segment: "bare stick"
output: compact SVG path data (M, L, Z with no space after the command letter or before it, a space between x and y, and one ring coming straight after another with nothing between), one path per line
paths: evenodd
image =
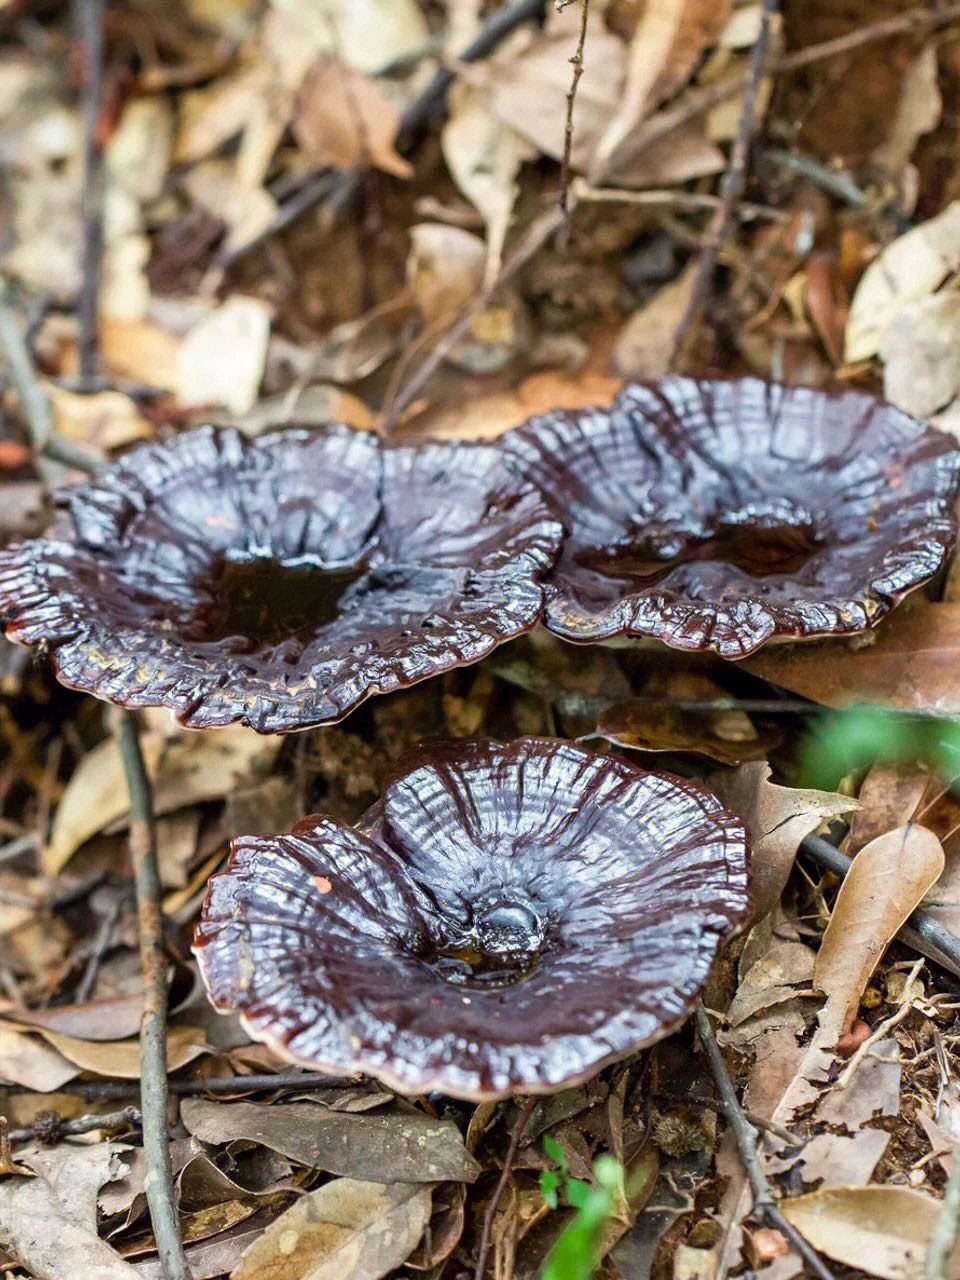
M500 1178L485 1211L477 1264L474 1275L474 1280L482 1280L489 1252L491 1231L496 1212L510 1176L520 1141L538 1100L535 1095L526 1099L512 1131Z
M143 984L143 1008L140 1030L141 1102L144 1156L147 1171L144 1185L164 1280L191 1280L183 1250L173 1198L173 1177L167 1121L168 1096L166 1054L167 982L152 794L133 713L123 713L120 724L119 745L130 798L129 840L136 884Z
M8 1137L11 1143L24 1141L37 1140L42 1142L59 1141L62 1137L89 1133L101 1129L138 1128L141 1123L141 1113L136 1107L128 1106L116 1112L81 1116L68 1120L62 1120L56 1112L39 1112L32 1126L10 1130Z
M84 379L94 377L98 373L99 355L98 327L101 266L103 243L103 153L100 135L100 122L103 76L104 45L103 30L103 0L75 0L75 7L84 55L83 107L84 175L82 206L83 237L82 283L78 312L80 374Z
M954 1147L952 1166L945 1190L943 1204L928 1244L925 1259L925 1280L946 1280L949 1262L960 1227L960 1143Z
M772 17L777 10L777 0L764 0L759 31L752 50L739 127L732 147L728 164L721 181L719 196L720 202L710 221L706 241L698 259L688 304L677 330L670 365L676 365L689 332L699 314L710 288L720 246L732 221L736 204L742 194L745 185L750 145L754 135L757 92L765 70Z
M774 1190L761 1165L758 1153L758 1135L741 1108L733 1085L720 1052L712 1025L702 1004L698 1001L694 1013L695 1026L719 1093L723 1110L734 1137L751 1189L753 1200L753 1211L786 1237L821 1280L835 1280L832 1273L806 1239L789 1221L778 1207Z
M877 22L783 56L776 62L776 71L791 71L818 61L841 55L879 40L925 28L933 29L946 25L960 17L960 4L953 3L938 9L918 9Z
M589 0L581 0L581 17L577 47L574 56L569 59L573 69L570 86L567 94L564 136L564 143L560 179L560 207L565 217L569 217L570 210L568 206L572 151L574 131L573 126L574 109L577 90L584 68L584 49L587 30L589 7Z
M53 428L53 413L50 401L39 381L27 343L26 329L10 298L9 286L0 279L0 345L11 381L17 393L32 445L37 452L71 467L89 472L95 472L104 460L98 453L59 435Z
M324 1074L298 1070L285 1072L197 1078L185 1080L168 1080L168 1093L174 1096L210 1094L227 1094L260 1091L342 1087L357 1083L354 1079L335 1077ZM94 1081L72 1081L69 1092L88 1098L119 1098L136 1095L140 1089L136 1080L124 1081L106 1079Z

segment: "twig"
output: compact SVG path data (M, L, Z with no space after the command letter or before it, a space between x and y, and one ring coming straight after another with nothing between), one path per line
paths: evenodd
M166 1053L167 982L152 794L133 713L123 713L120 723L119 746L130 797L129 839L136 884L143 984L143 1007L140 1032L141 1103L144 1156L146 1167L145 1189L164 1280L189 1280L190 1275L183 1250L173 1198L173 1178L167 1122L168 1099Z
M103 154L100 126L104 55L103 0L75 0L75 9L84 56L83 103L84 180L82 198L83 245L82 260L82 284L78 309L78 345L81 377L86 378L97 375L99 360L99 341L98 337L101 264L103 245Z
M350 1079L303 1071L279 1072L179 1080L167 1079L167 1092L173 1096L189 1096L207 1093L219 1094L312 1088L342 1087L355 1082ZM93 1081L72 1081L68 1091L89 1098L120 1098L139 1094L139 1084L136 1080L124 1081L106 1079Z
M102 919L90 952L83 976L74 995L74 1001L78 1004L85 1003L91 997L102 960L111 942L120 912L120 902L113 899Z
M722 1108L735 1140L751 1189L753 1200L753 1211L786 1237L821 1280L834 1280L833 1275L807 1240L789 1221L778 1207L774 1190L761 1165L758 1153L758 1134L744 1114L719 1049L712 1025L702 1003L698 1002L695 1008L694 1017L697 1034L704 1051L720 1096Z
M938 9L918 9L880 21L783 56L777 60L776 71L792 71L822 60L841 55L870 43L925 27L931 29L946 25L960 17L960 4L953 3Z
M890 1031L904 1020L912 1010L913 985L925 961L922 957L916 961L907 978L899 1005L895 1012L875 1026L868 1037L858 1046L833 1086L836 1090L846 1088L856 1072L875 1044L885 1038Z
M572 184L572 191L578 202L591 203L624 203L641 206L663 207L692 212L713 212L720 204L720 197L707 193L700 193L677 188L649 188L641 190L590 185L585 179L575 179ZM765 219L774 222L787 224L792 216L783 210L764 205L741 201L737 206L737 213L744 218Z
M260 235L217 257L218 268L229 267L323 201L330 214L336 214L349 205L361 188L362 178L358 172L325 170L310 175L307 180L280 208L276 216ZM456 66L476 62L487 56L514 30L525 22L539 20L547 0L519 0L513 7L496 9L472 42L456 58ZM395 147L402 156L410 153L423 131L443 102L447 91L456 78L456 69L440 68L426 87L401 115Z
M500 1177L485 1211L477 1263L473 1280L482 1280L489 1251L492 1227L496 1212L510 1176L521 1138L526 1128L538 1100L536 1096L530 1096L525 1101L512 1132Z
M97 471L104 459L92 450L60 436L53 429L53 410L49 399L39 381L27 342L25 327L10 298L10 290L6 282L0 281L0 345L13 386L17 393L31 442L37 452L72 467L89 472Z
M569 192L572 150L574 133L573 126L574 108L578 86L584 70L584 50L587 31L589 8L589 0L581 0L581 16L577 46L574 56L569 59L573 69L570 86L567 94L564 133L564 142L560 178L560 208L565 217L569 218Z
M141 1126L141 1112L135 1107L129 1106L115 1112L80 1116L69 1120L61 1120L56 1112L40 1112L33 1125L9 1131L10 1143L34 1140L43 1142L56 1141L65 1136L85 1134L101 1129L137 1128Z
M763 0L760 25L752 51L738 130L732 146L728 164L720 183L719 203L708 228L706 240L697 262L688 304L676 332L670 366L676 365L689 333L703 305L711 284L719 249L733 218L735 206L745 187L749 151L756 125L756 102L759 86L766 67L771 23L778 6L778 0Z
M960 973L960 939L922 908L917 908L897 935L916 950L917 946L913 938L918 938L946 958ZM801 849L823 867L842 877L846 875L853 861L821 836L807 836L801 844Z
M925 1259L925 1280L946 1280L949 1262L960 1227L960 1143L954 1148L952 1165L946 1186L942 1206L928 1244Z

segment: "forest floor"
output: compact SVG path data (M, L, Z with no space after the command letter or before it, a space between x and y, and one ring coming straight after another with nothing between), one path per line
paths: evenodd
M785 647L736 663L652 650L576 649L536 632L478 663L369 702L341 724L273 738L237 726L190 732L156 709L139 716L156 813L168 1000L170 1189L193 1278L535 1280L576 1210L544 1199L540 1174L558 1166L589 1182L598 1155L613 1154L624 1174L594 1241L600 1280L691 1280L733 1274L919 1277L960 1143L959 960L900 926L926 893L927 917L960 936L960 816L949 770L903 729L898 713L960 708L960 586L954 569L893 612L867 643ZM32 538L51 524L53 492L82 478L81 465L212 420L249 432L335 420L394 439L486 440L548 409L607 404L625 382L674 372L757 377L833 390L858 386L960 434L960 4L874 0L588 0L503 0L76 0L0 0L0 540ZM581 737L647 766L704 778L749 822L767 896L760 919L726 951L703 998L729 1076L756 1131L781 1216L755 1208L747 1169L753 1138L729 1124L694 1024L577 1087L525 1104L399 1098L376 1082L303 1073L209 1006L189 948L206 886L236 833L282 831L310 812L356 822L409 751L426 738ZM140 1100L141 947L117 709L58 685L46 660L0 639L0 1263L9 1277L164 1277L151 1228ZM826 1040L820 941L831 931L831 1001L849 1004L843 1037ZM817 860L814 832L865 858L847 883ZM892 709L874 722L829 718L851 699ZM378 1185L377 1215L358 1210L349 1178ZM306 1203L317 1218L312 1233L280 1216ZM788 1223L811 1244L813 1260L798 1255ZM960 1277L958 1253L936 1274Z

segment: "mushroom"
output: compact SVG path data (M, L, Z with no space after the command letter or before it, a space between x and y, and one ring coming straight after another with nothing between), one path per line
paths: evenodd
M333 426L319 432L291 429L249 440L233 429L199 428L166 445L144 445L65 497L66 517L52 538L18 544L0 552L0 616L12 640L51 649L61 682L128 707L166 705L191 728L242 722L262 732L284 732L339 720L371 694L386 692L482 657L503 641L536 626L542 607L541 575L555 557L563 531L530 483L517 479L508 457L492 446L433 443L388 449L369 433Z
M741 658L769 641L856 633L872 626L906 594L939 572L956 537L952 508L960 483L960 452L952 438L861 392L833 393L768 384L757 379L702 380L672 375L654 384L627 386L610 408L544 415L501 437L567 527L567 537L550 581L545 625L564 640L593 643L619 637L651 637L683 650L712 649L725 658Z
M554 1090L588 1077L603 1066L667 1035L685 1019L705 982L718 946L749 914L747 839L743 824L701 785L556 741L525 738L514 743L460 742L427 748L392 781L355 829L321 816L306 819L286 835L235 839L228 865L209 885L194 948L211 1001L220 1011L239 1011L249 1033L294 1061L321 1069L372 1074L403 1093L437 1090L468 1100Z

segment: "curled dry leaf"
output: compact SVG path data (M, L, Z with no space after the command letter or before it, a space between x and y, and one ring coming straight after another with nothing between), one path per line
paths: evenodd
M267 1227L263 1235L246 1249L230 1280L261 1280L269 1274L270 1280L377 1280L404 1262L418 1242L430 1217L431 1192L420 1186L401 1183L384 1184L343 1178L332 1181L305 1196Z
M62 1159L47 1161L45 1171L35 1178L8 1177L0 1185L0 1243L39 1280L136 1280L139 1273L96 1235L96 1197L100 1186L121 1176L125 1170L119 1154L126 1148L104 1142L93 1147L68 1148Z
M410 178L413 173L412 165L395 151L394 145L399 127L399 113L378 84L331 54L322 54L307 74L297 95L292 122L293 134L313 163L348 170L373 166L402 178Z
M753 853L751 865L752 885L757 915L761 916L774 908L780 899L801 841L825 820L843 815L859 807L857 800L834 793L782 787L769 782L771 766L765 761L756 761L744 765L737 770L713 776L711 786L725 804L745 820L751 833Z
M829 997L820 1018L821 1033L838 1037L850 1029L867 983L887 945L942 872L945 860L941 843L932 832L915 824L907 824L871 841L854 858L842 884L816 959L814 982Z
M219 1103L197 1098L183 1100L180 1116L189 1132L202 1141L222 1144L235 1140L256 1141L308 1166L337 1174L368 1179L376 1175L414 1183L450 1180L473 1182L480 1168L466 1149L454 1122L435 1120L421 1113L400 1113L395 1111L358 1114L333 1111L311 1103L272 1105L249 1103Z
M828 1187L800 1197L782 1200L779 1207L791 1223L818 1249L832 1259L886 1280L918 1280L922 1275L927 1244L941 1209L941 1202L928 1195L899 1186L884 1185L860 1187ZM960 1248L956 1248L947 1271L951 1280L960 1275Z

